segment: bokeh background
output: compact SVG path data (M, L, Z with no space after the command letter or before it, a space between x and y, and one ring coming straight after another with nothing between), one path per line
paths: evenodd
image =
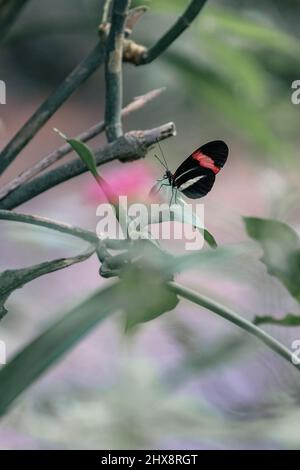
M1 449L117 449L121 448L202 449L282 449L300 447L299 377L290 366L233 326L203 309L181 302L175 310L139 328L133 335L125 336L119 316L108 320L87 337L21 397L2 421L0 443ZM296 0L276 1L209 0L201 15L161 58L144 67L124 66L124 103L154 88L166 87L161 97L125 120L125 130L148 128L170 121L176 122L177 136L163 143L163 148L172 169L198 145L215 138L224 139L230 146L230 157L213 190L205 199L205 223L220 245L241 245L248 247L244 254L201 270L190 271L182 276L182 282L224 303L251 320L257 314L282 315L289 311L299 312L299 308L282 285L269 275L259 260L260 250L247 239L241 216L250 215L279 218L300 230L299 195L299 140L300 107L291 103L292 81L300 79L299 38L300 1ZM0 78L7 83L7 104L0 107L0 139L2 148L37 107L85 55L94 43L101 6L101 0L31 0L1 47ZM98 274L98 263L95 257L86 262L36 280L14 293L8 303L10 312L1 324L1 338L7 342L9 357L23 346L54 319L105 282ZM0 181L5 182L62 144L52 128L57 127L69 135L75 135L104 117L104 78L101 69L72 96L26 148ZM40 229L1 221L0 269L19 267L79 252L81 245L68 237ZM19 210L95 229L97 198L90 175L83 175L24 204ZM134 39L149 45L164 32L185 7L187 0L144 2L151 8L135 28ZM109 180L120 181L121 187L133 174L140 183L133 188L139 197L146 193L161 170L151 151L145 161L123 165L113 164L102 167ZM300 330L266 326L267 330L290 347L291 341L300 338ZM93 143L95 147L105 142L102 136Z

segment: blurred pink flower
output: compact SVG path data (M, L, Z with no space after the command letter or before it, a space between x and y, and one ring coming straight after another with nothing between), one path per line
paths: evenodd
M149 191L156 181L155 175L151 166L144 162L138 161L119 165L106 170L100 171L100 173L105 179L112 189L112 193L118 196L127 196L130 202L149 202L154 199L149 197ZM91 180L86 189L85 193L85 197L88 202L97 203L106 202L105 196L96 181Z

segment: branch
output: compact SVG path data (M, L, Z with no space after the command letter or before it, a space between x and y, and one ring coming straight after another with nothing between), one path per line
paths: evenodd
M293 365L299 370L300 366L293 363L292 360L292 352L278 341L267 333L250 322L229 309L209 298L199 294L174 282L170 282L169 286L172 291L181 297L186 299L213 312L244 330L257 338L261 341L276 353Z
M3 39L10 28L13 24L19 14L24 7L28 0L0 0L0 41Z
M0 220L4 220L17 222L29 224L44 227L50 229L73 236L94 244L99 242L98 238L93 232L77 227L73 226L69 224L61 223L54 221L50 219L36 216L22 214L10 211L0 209Z
M122 135L121 113L122 101L122 62L123 50L124 28L130 2L130 0L114 0L113 6L112 19L110 30L107 42L105 69L106 89L106 96L105 117L107 138L110 143Z
M101 24L105 24L108 23L109 16L110 10L110 8L111 0L104 0L102 8L102 13Z
M105 40L101 39L97 45L85 59L73 70L56 90L37 110L8 144L1 153L0 158L0 175L5 170L21 151L36 134L41 128L52 116L56 111L72 94L84 81L88 79L97 68L103 63L105 55Z
M30 180L38 174L46 169L54 163L61 159L73 150L69 144L65 144L55 151L44 157L33 166L23 172L0 189L0 200L16 189ZM136 98L124 108L121 113L122 117L125 117L131 113L134 112L143 107L150 101L154 99L162 93L163 88L154 90ZM101 133L105 130L105 123L102 121L77 136L76 139L85 142L89 141Z
M142 65L149 64L162 54L190 25L200 12L205 4L207 0L192 0L182 16L180 16L173 26L160 38L155 45L148 49L132 41L126 41L125 48L125 52L124 56L125 60L134 63L137 65Z
M157 140L161 140L175 135L176 131L173 123L168 123L157 128L144 131L132 131L124 135L111 144L109 144L95 152L96 160L96 164L100 165L116 159L123 161L129 161L145 157L149 147L156 144ZM87 171L87 167L81 160L77 158L66 164L62 165L55 169L47 172L20 187L10 194L0 202L0 209L12 209L55 186Z

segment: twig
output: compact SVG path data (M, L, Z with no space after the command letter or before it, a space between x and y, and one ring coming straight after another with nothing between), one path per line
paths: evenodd
M24 7L28 0L1 0L0 3L0 41L3 39L10 28L13 24L19 14Z
M68 224L62 223L57 222L50 219L31 215L22 214L10 211L0 209L0 220L5 220L41 226L50 229L76 237L84 240L91 243L98 243L99 241L98 237L93 232L77 227Z
M234 324L257 338L299 370L300 366L292 362L292 352L278 341L267 333L252 323L237 314L230 309L225 307L222 305L207 297L197 293L174 282L170 282L169 286L172 291L181 297L186 299L211 311Z
M1 153L0 158L0 175L18 155L21 151L55 112L72 94L103 62L105 57L105 40L101 39L97 45L85 59L73 70L56 90L38 109L8 144Z
M104 24L108 22L110 9L111 0L104 0L102 10L102 14L101 23Z
M132 48L137 50L137 54L132 54L133 62L137 65L144 65L150 63L163 53L190 25L200 12L207 0L192 0L187 8L181 16L177 20L174 24L150 49L146 49L136 44L131 44Z
M123 92L122 87L122 62L123 50L124 28L130 2L130 0L114 0L113 6L111 27L107 41L105 68L106 89L105 100L105 117L107 138L110 143L122 135L121 113Z
M116 159L124 161L129 161L145 157L147 151L149 147L155 144L158 140L162 140L176 134L174 123L168 123L159 127L150 130L142 131L132 131L122 136L114 142L95 152L97 166ZM53 187L87 171L85 164L79 159L74 159L69 163L62 165L55 169L47 172L20 187L10 194L0 202L0 209L12 209Z
M7 196L8 194L27 182L44 170L68 154L73 150L69 144L65 144L39 161L33 166L23 172L0 189L0 200ZM154 99L162 93L163 88L154 90L136 98L123 109L121 113L122 117L125 117L131 113L134 112L143 107L150 101ZM81 141L86 142L92 139L105 130L105 124L104 121L98 123L86 131L78 135L76 138Z

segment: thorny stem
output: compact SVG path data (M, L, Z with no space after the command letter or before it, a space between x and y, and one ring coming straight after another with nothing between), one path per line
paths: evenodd
M175 135L175 127L173 123L168 123L157 128L144 131L133 131L126 134L121 137L114 142L109 144L95 152L96 164L100 165L116 159L127 161L145 157L148 148L153 145L159 140ZM87 167L78 157L70 162L50 171L46 172L27 183L21 186L6 197L0 201L0 209L12 209L59 184L68 180L87 171Z
M106 92L105 97L106 101L105 110L106 134L109 142L113 141L122 135L121 112L123 95L122 70L123 43L124 35L124 27L129 8L130 0L114 0L112 15L111 26L107 42L105 66Z
M40 160L30 168L23 172L0 189L0 200L5 198L10 193L33 178L37 175L68 154L73 150L70 144L67 143ZM154 90L136 98L122 110L121 114L124 118L131 113L134 112L143 107L150 101L159 96L163 89ZM85 142L89 141L101 133L105 130L105 122L101 121L87 130L77 136L76 139Z

